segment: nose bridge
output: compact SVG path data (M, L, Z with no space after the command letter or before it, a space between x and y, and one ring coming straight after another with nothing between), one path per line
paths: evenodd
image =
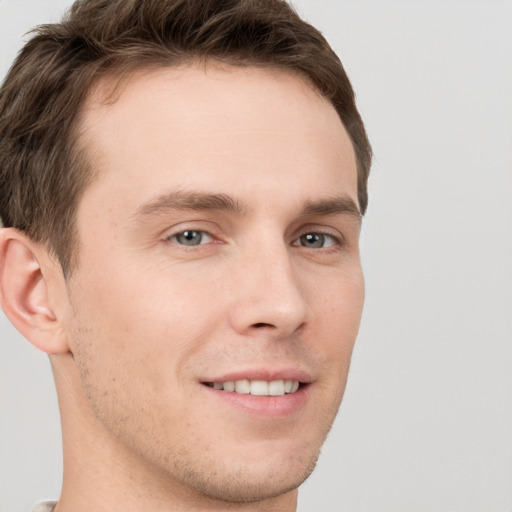
M238 275L237 292L237 300L232 313L232 319L235 329L240 332L252 331L263 328L271 329L276 337L285 337L293 333L305 322L308 308L305 291L301 285L300 276L294 266L289 248L281 238L269 239L267 232L266 241L252 246L244 257L246 262L242 275Z

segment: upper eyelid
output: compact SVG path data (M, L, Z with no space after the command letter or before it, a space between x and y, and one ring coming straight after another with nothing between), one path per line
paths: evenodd
M306 225L294 231L294 240L306 234L319 234L332 237L333 239L338 240L341 244L346 240L344 234L338 229L324 226L312 225Z
M188 231L195 231L204 233L208 234L213 237L216 237L215 231L216 232L220 231L214 228L211 222L203 220L199 221L193 220L181 222L173 226L169 226L160 232L160 236L167 239L185 232ZM205 227L205 224L208 224L208 227Z

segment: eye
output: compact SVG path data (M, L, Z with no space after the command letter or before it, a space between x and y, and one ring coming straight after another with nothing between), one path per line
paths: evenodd
M298 238L292 245L296 246L300 246L313 249L327 248L336 245L338 242L335 237L327 234L321 233L306 233Z
M210 234L204 231L192 230L186 230L176 234L169 237L169 240L183 246L188 246L190 247L212 242L213 238Z

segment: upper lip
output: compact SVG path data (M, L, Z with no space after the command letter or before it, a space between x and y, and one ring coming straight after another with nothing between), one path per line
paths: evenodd
M253 368L239 369L201 379L201 382L218 382L235 381L244 379L269 381L284 380L298 381L302 383L309 383L313 380L309 372L303 369L296 367L283 367L279 368L265 367L261 367L257 368Z

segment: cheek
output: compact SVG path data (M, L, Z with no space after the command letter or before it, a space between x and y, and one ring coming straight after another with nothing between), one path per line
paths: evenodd
M362 313L364 301L364 279L361 269L358 268L350 272L347 272L337 278L332 278L327 286L319 286L314 293L317 312L318 317L322 319L321 322L326 328L335 332L345 340L354 342L358 331Z
M76 283L73 350L76 354L77 362L82 362L82 375L94 386L101 390L100 381L106 389L126 393L136 382L138 389L145 388L146 396L160 396L171 378L183 379L183 366L187 360L192 360L208 339L207 334L213 332L222 316L220 301L213 300L210 283L205 281L201 276L156 269L152 272L131 269L122 271L123 266L111 266L93 279L83 279Z
M316 312L314 324L312 328L317 331L318 335L312 334L310 338L311 347L325 363L326 374L329 378L330 383L337 388L335 395L342 395L353 349L359 329L364 300L364 282L361 270L356 270L338 280L332 280L330 286L317 292Z
M183 323L187 323L187 329L194 328L208 305L212 307L216 304L211 299L210 283L202 278L200 274L193 272L183 272L177 265L173 268L160 268L164 265L149 267L145 261L125 266L122 261L115 265L105 265L101 271L91 270L94 279L85 279L80 284L81 289L87 292L81 293L83 306L89 309L88 315L102 324L112 327L112 336L116 337L120 331L126 334L143 331L149 334L163 330L168 334L174 332Z

